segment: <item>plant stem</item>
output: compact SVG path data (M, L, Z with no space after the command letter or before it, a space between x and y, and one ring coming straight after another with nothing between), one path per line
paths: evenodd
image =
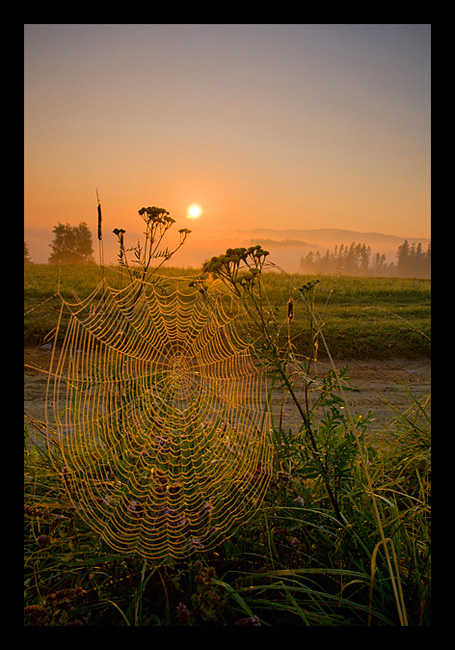
M267 345L271 351L272 363L278 371L301 417L305 427L306 432L310 440L314 458L318 463L324 482L325 487L336 516L340 523L344 523L344 519L340 510L339 504L332 490L327 474L319 456L319 451L312 429L309 419L298 399L291 383L279 357L279 351L269 332L267 324L264 319L262 305L262 294L260 293L259 305L252 291L248 291L259 318L261 331L265 337ZM242 296L242 302L246 307L248 312L251 313L246 302ZM233 281L233 286L237 295L241 295Z
M401 625L407 626L408 624L405 605L401 587L401 583L399 573L399 568L392 539L385 537L384 531L376 497L374 493L370 475L367 466L367 460L365 456L364 450L357 434L355 439L363 471L366 479L368 492L372 502L375 519L381 541L383 544L386 557L386 561L391 581L399 618ZM353 430L355 433L355 426L334 362L320 325L314 311L308 303L305 296L301 290L295 287L305 300L316 325L330 362L335 374L340 391L343 398L347 414ZM388 546L386 542L390 542L395 565L395 572L392 565L392 561L389 553ZM290 277L286 272L280 269L288 278ZM273 264L276 268L280 268L275 265Z

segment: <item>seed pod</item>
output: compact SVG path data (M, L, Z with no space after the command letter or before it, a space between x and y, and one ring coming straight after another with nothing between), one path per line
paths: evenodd
M294 303L292 298L290 298L287 304L287 315L288 321L291 321L293 319L294 315Z
M102 229L101 225L102 223L101 206L99 202L97 206L98 218L98 240L100 240L101 242L102 236Z

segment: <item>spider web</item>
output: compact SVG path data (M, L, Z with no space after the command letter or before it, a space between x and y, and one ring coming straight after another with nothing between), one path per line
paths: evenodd
M62 310L70 313L61 353L54 356L51 371L56 379L47 396L48 413L55 422L55 440L64 459L63 482L67 494L86 523L101 534L108 545L121 552L134 552L157 561L185 557L193 552L209 550L227 538L235 525L247 519L259 506L269 482L271 470L271 448L268 437L270 423L267 402L267 380L250 346L237 334L236 323L243 313L220 292L210 299L196 289L189 288L187 277L184 284L176 279L170 289L160 281L148 285L134 280L121 290L102 282L88 298L70 303L62 298Z

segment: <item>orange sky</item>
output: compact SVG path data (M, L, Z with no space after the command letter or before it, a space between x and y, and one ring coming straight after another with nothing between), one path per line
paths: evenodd
M191 227L194 232L190 250L197 265L199 252L219 245L240 230L259 228L338 228L422 238L430 237L430 25L25 25L25 198L24 233L33 262L47 262L53 227L58 222L75 225L85 220L96 233L96 187L101 199L106 252L115 260L113 227L124 227L135 244L143 226L137 212L142 206L155 205L168 209L179 227ZM186 220L187 208L195 202L204 210L198 221Z

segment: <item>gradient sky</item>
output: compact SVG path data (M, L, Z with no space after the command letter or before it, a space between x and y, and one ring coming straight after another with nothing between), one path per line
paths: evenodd
M338 228L422 238L430 237L430 24L173 25L27 24L25 28L25 236L33 262L47 262L53 227L59 222L76 225L85 220L96 233L96 187L102 204L106 250L114 227L124 227L135 243L142 229L138 208L154 204L169 210L178 227L191 227L195 238L189 249L196 255L200 244L212 241L214 246L239 229L268 228ZM187 208L195 202L204 210L199 220L187 221Z

